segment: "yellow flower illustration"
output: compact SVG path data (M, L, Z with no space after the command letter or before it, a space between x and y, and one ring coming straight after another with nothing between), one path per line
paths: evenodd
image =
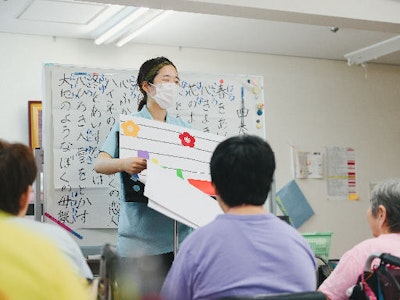
M123 131L124 135L128 136L137 137L139 132L140 128L136 123L131 120L129 120L121 124Z

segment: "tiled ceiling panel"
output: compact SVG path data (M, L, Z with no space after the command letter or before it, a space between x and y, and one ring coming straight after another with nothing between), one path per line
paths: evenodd
M92 20L106 8L106 5L102 4L79 2L56 1L46 0L35 0L17 17L22 20L62 23L82 25L88 24Z

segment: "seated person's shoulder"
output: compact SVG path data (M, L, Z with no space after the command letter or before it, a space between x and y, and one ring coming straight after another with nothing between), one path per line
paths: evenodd
M47 237L48 238L57 237L57 239L64 239L68 241L68 242L72 240L66 231L59 226L53 224L36 221L32 219L25 217L24 218L18 217L11 217L9 221L10 221L24 228L27 228Z
M81 279L76 274L66 260L55 246L40 235L35 232L11 222L6 222L4 218L0 218L0 253L0 263L2 270L0 273L0 282L2 282L1 294L2 293L12 299L27 299L31 298L40 299L88 299L88 291ZM32 289L32 286L42 287L44 288Z
M93 275L90 269L87 264L85 259L79 246L72 237L69 232L57 225L49 223L44 223L27 218L15 217L10 217L9 221L14 223L23 228L35 231L37 233L55 245L69 260L73 265L78 272L85 278L92 279Z

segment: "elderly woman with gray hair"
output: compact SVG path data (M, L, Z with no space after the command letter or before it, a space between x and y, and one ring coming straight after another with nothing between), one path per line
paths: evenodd
M356 283L359 275L364 271L365 263L370 255L374 253L389 253L396 256L400 256L400 178L389 178L377 184L372 192L371 203L367 211L367 219L374 237L363 241L356 245L342 256L337 266L327 279L320 285L319 290L325 294L327 298L332 300L343 299L349 299L345 292Z

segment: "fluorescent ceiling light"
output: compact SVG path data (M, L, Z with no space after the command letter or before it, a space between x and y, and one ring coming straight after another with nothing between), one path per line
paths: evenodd
M158 23L172 12L171 10L166 10L168 11L164 11L148 22L146 23L142 26L135 30L131 33L125 37L119 40L116 44L119 47L121 47L136 37L144 32Z
M132 13L118 23L96 39L95 44L99 45L103 43L110 38L115 35L123 29L127 27L128 25L141 16L149 10L149 8L138 8Z
M98 15L88 24L88 28L90 31L94 30L100 26L102 24L123 10L124 6L118 5L108 5L108 7Z
M400 35L384 41L378 43L344 55L348 62L348 65L357 64L362 64L371 60L376 59L380 57L400 50Z

